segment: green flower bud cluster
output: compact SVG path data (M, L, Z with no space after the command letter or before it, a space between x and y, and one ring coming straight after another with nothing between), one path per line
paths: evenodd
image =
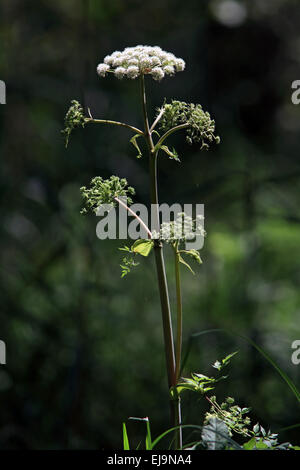
M65 145L67 148L69 141L70 135L73 129L77 127L84 127L85 123L85 118L83 113L83 109L79 102L75 100L71 100L71 105L66 114L64 122L65 122L65 129L61 131L65 136Z
M165 103L162 108L158 110L158 115L163 109L163 113L159 123L161 131L165 132L179 125L187 124L186 139L189 144L196 143L201 143L201 148L208 149L212 142L220 143L220 137L215 135L215 121L211 119L210 114L204 111L200 104L189 103L174 100L170 103Z
M135 193L135 189L129 186L125 178L120 179L120 178L116 176L112 176L107 179L103 179L101 176L95 177L91 181L91 187L88 189L84 186L80 188L81 193L84 200L85 207L82 209L81 213L84 214L90 210L95 213L97 213L97 209L102 205L107 204L116 205L116 201L115 198L119 198L123 196L127 197L127 205L129 206L133 201L127 194L134 195Z

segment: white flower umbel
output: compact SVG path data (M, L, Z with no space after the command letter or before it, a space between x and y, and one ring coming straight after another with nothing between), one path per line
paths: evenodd
M104 61L97 66L97 72L100 77L105 77L108 72L114 73L118 79L126 77L130 79L134 79L141 75L150 75L155 80L159 81L167 75L172 76L177 72L183 71L185 67L185 63L183 59L175 57L174 54L164 51L159 47L143 46L139 45L139 46L125 48L123 52L116 51L104 58Z
M185 241L192 240L196 236L200 236L204 237L206 233L203 227L204 216L199 215L194 219L186 214L182 212L177 214L177 218L173 221L169 222L162 222L160 232L152 231L152 238L160 239L168 243L173 243L177 241Z

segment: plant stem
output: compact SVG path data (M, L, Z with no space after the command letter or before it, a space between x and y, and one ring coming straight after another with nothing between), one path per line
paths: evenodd
M165 111L164 108L162 108L157 117L153 123L150 129L150 132L152 132L155 128L157 124L161 118Z
M178 243L176 243L174 247L175 267L176 292L177 314L177 320L176 343L176 350L175 359L176 367L175 371L176 383L178 382L180 373L182 345L182 299L181 290L180 269L180 265L179 258L180 254L178 251ZM176 420L180 425L181 421L181 412L180 397L176 394L176 399L178 400L178 404L176 410L180 414L176 418ZM176 438L180 449L182 446L182 432L180 428L180 435L177 435Z
M144 135L143 131L135 127L125 123L116 121L108 120L97 119L91 118L85 118L85 122L87 123L92 122L90 123L95 123L106 124L115 125L128 128L132 130L132 131L141 135Z
M184 123L176 126L170 129L166 132L162 136L158 141L155 146L155 150L159 150L165 139L173 133L177 131L178 130L184 129L188 127L189 127L189 125L188 123Z
M147 109L146 93L145 86L144 76L145 75L141 74L141 79L140 83L141 87L140 86L141 94L141 98L143 113L144 124L145 130L145 134L147 142L151 151L153 151L154 146L150 131L148 118Z
M179 260L180 254L178 251L178 243L176 243L174 247L175 269L176 291L177 315L177 321L176 344L176 374L175 372L176 378L177 383L179 378L180 372L181 359L182 345L182 296L181 291L180 268L180 264Z
M147 226L141 218L129 207L120 199L117 197L115 197L114 200L128 211L131 215L137 219L140 225L144 228L147 233L149 239L153 238L152 237L152 234L148 227Z
M163 252L163 246L160 240L155 240L154 247L155 258L161 306L163 327L164 341L169 391L169 397L171 397L170 393L170 389L176 385L176 367L174 349L174 345L171 316L169 297L165 267ZM159 213L157 179L157 150L155 152L148 120L146 98L144 76L141 74L141 97L145 130L144 135L148 146L149 154L150 186L151 205L154 210L154 224L155 230L159 231ZM181 414L180 401L179 398L174 400L170 400L172 423L173 426L178 426L181 422ZM182 448L182 435L181 428L175 431L175 448Z

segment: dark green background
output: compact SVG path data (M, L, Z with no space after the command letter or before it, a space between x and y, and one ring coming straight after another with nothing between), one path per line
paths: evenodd
M265 349L299 386L300 367L291 364L291 342L299 338L300 293L299 142L300 119L299 108L291 103L291 82L300 78L299 2L251 0L243 2L246 14L236 25L227 25L219 11L220 1L183 1L41 0L1 0L0 77L7 84L7 104L0 107L1 196L0 337L7 345L7 366L0 366L0 448L27 448L110 449L122 447L121 423L130 416L150 416L154 436L168 427L168 405L160 312L153 259L146 260L125 279L120 280L121 241L98 241L95 232L97 218L81 216L79 187L88 184L91 176L118 174L137 189L136 201L148 203L148 167L146 158L138 161L127 129L93 126L75 132L66 151L61 134L64 115L71 99L78 99L99 118L123 120L141 127L142 121L137 81L98 78L95 67L108 53L139 44L158 45L186 61L186 71L159 83L147 79L150 115L166 97L201 103L215 120L222 143L205 153L186 145L183 134L171 139L182 159L181 165L161 155L159 165L160 202L205 203L207 239L201 254L204 262L194 276L182 269L184 296L184 326L185 348L191 334L211 328L222 328L245 335ZM209 333L194 341L184 370L213 374L211 363L238 349L230 367L230 377L216 389L220 401L230 394L242 405L252 407L252 418L275 431L299 422L299 404L275 370L243 339L223 333ZM205 400L188 393L182 409L185 423L202 423ZM143 433L143 426L130 422L130 436L136 444ZM174 291L172 256L167 252L167 267L173 305ZM282 438L299 444L299 430L282 433Z

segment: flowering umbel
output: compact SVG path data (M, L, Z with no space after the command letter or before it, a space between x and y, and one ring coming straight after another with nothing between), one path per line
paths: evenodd
M127 180L113 175L109 179L104 179L100 176L94 177L91 181L91 187L87 188L84 186L80 188L81 193L86 207L81 210L81 214L85 214L89 210L97 214L97 211L99 207L105 204L116 205L116 198L127 196L127 203L128 205L132 204L132 200L128 194L133 195L135 194L135 189L128 185Z
M186 140L189 144L196 143L201 143L201 149L208 149L210 144L213 142L220 143L220 137L215 134L215 121L211 118L209 113L204 111L201 104L187 103L176 100L172 100L172 103L165 103L162 107L157 110L159 115L161 115L159 123L159 127L161 131L165 132L177 126L184 125L186 126Z
M204 237L206 233L203 227L204 215L197 215L197 219L193 219L188 215L183 212L179 212L175 220L170 222L162 222L159 234L154 233L153 237L163 240L167 243L182 242L193 239L196 236L200 236Z
M61 131L63 135L64 133L65 139L65 146L67 147L69 142L70 136L74 128L79 127L84 127L85 123L85 118L83 113L83 109L79 102L76 100L72 100L71 105L66 114L65 119L65 129Z
M121 79L125 77L127 78L134 79L143 74L148 74L155 80L159 81L167 75L171 76L178 72L183 71L185 67L185 63L183 59L177 57L172 53L164 51L158 46L139 46L125 48L123 52L116 51L104 58L104 61L97 66L97 72L100 77L105 77L108 72L114 73L117 78Z

